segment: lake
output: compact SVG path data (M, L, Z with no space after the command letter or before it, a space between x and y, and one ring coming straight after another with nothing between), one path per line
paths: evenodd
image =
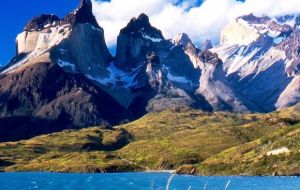
M55 190L124 190L300 190L300 178L296 177L204 177L181 175L173 175L169 173L127 173L105 174L70 174L48 173L0 173L0 190L28 190L32 189Z

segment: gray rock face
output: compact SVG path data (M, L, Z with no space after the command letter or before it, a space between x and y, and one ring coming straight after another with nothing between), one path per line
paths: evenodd
M197 93L201 94L209 103L213 109L213 111L217 111L228 110L235 112L248 112L249 110L248 106L251 106L246 104L242 101L242 97L231 87L229 82L226 78L226 74L223 69L223 64L216 54L214 54L208 51L203 51L200 55L200 57L204 63L204 67L202 69L202 74L200 78L200 86L197 90Z
M70 68L66 67L68 72L77 73L82 73L88 76L94 77L101 76L105 77L109 74L106 68L108 67L110 63L113 59L109 52L104 39L104 33L102 29L95 28L91 24L87 23L83 23L81 24L77 24L73 26L69 36L60 43L51 49L51 55L53 60L59 64L63 65L63 62L68 63L74 66Z
M101 29L101 28L98 24L96 19L92 12L92 4L91 0L80 0L80 4L78 9L68 14L61 22L61 24L69 24L73 25L77 24L88 23L92 25L97 28Z
M71 25L71 29L69 33L68 37L63 40L57 45L51 49L51 57L54 61L63 66L67 64L65 69L69 72L75 73L79 73L83 74L89 78L96 78L99 76L107 77L109 73L106 68L108 67L113 58L109 52L105 42L104 35L104 31L98 24L92 12L92 4L90 0L81 0L79 8L75 11L70 13L64 20L72 19ZM72 65L74 66L69 67L67 65Z
M170 80L168 74L168 68L164 65L160 63L160 59L157 55L153 54L148 56L147 67L146 71L148 79L149 84L155 93L155 95L149 99L147 105L146 110L150 112L155 111L161 111L167 109L173 109L185 107L193 107L197 106L197 101L192 99L188 92L179 87Z

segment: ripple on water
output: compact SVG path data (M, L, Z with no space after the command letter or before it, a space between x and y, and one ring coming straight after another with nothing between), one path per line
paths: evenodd
M182 175L173 175L169 173L130 173L108 174L68 174L46 173L0 173L0 190L27 190L31 189L54 190L82 190L145 190L300 190L300 178L294 177L201 177Z

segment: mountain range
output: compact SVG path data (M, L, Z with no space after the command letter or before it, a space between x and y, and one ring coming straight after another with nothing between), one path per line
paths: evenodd
M269 112L295 105L300 101L300 16L288 15L276 18L262 17L257 17L252 14L239 17L222 30L220 44L213 47L209 40L203 46L197 47L185 33L179 34L173 39L166 39L160 30L151 25L149 18L146 14L141 14L137 17L131 19L127 25L121 29L117 40L116 55L112 56L105 42L104 31L95 18L92 11L92 4L90 0L81 0L79 8L73 11L63 18L52 15L41 15L30 20L16 39L16 56L4 67L0 69L0 141L13 141L30 138L38 135L60 131L66 129L76 129L91 126L102 125L110 128L115 125L134 120L143 116L147 113L164 111L168 109L179 110L187 107L202 110L207 112L228 111L236 113Z

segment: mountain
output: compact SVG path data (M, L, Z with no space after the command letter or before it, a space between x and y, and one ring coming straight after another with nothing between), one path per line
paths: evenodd
M221 40L221 44L211 51L217 53L224 63L223 66L226 76L232 87L248 101L256 105L252 110L254 111L267 112L294 105L300 101L300 91L299 71L300 67L299 58L299 31L299 17L295 16L290 16L280 17L276 19L272 19L268 17L257 17L252 14L240 17L222 31Z
M60 19L53 15L43 15L33 18L25 27L23 32L18 35L16 40L17 46L17 55L0 74L0 141L8 141L29 138L41 134L59 131L68 128L78 128L87 127L93 125L105 125L110 126L126 120L131 119L131 114L117 102L108 94L89 80L85 75L108 75L106 67L112 59L106 46L104 39L104 34L103 30L97 23L92 13L91 2L84 0L76 11L72 12L63 19Z
M221 70L222 61L214 54L207 50L200 50L194 45L186 34L180 34L171 40L166 40L160 31L149 24L149 17L142 13L138 18L133 18L125 28L121 29L120 33L118 37L117 50L115 63L118 68L123 69L124 72L135 73L135 85L131 86L131 92L126 105L130 105L135 109L148 111L161 111L168 108L188 107L199 108L205 110L222 110L247 111L247 108L240 101L238 95L233 92L227 84L224 73ZM218 82L215 81L214 77L218 78ZM218 86L219 90L213 90ZM132 97L136 98L131 102Z
M90 0L81 0L79 8L73 11L63 18L52 15L41 15L30 20L16 39L16 55L0 72L0 141L10 141L30 138L37 135L60 131L66 129L81 128L97 125L104 125L108 127L139 118L150 112L160 112L167 109L178 110L185 108L199 109L210 112L221 111L230 111L236 113L261 112L268 112L294 105L300 100L299 93L299 26L300 20L298 16L287 16L274 19L266 17L257 17L251 14L239 17L222 31L220 46L213 47L210 41L205 41L199 49L185 33L178 34L174 39L166 39L160 30L151 25L149 17L143 13L131 19L125 27L121 29L117 41L115 57L111 55L105 42L104 29L98 24L92 11L92 4Z

